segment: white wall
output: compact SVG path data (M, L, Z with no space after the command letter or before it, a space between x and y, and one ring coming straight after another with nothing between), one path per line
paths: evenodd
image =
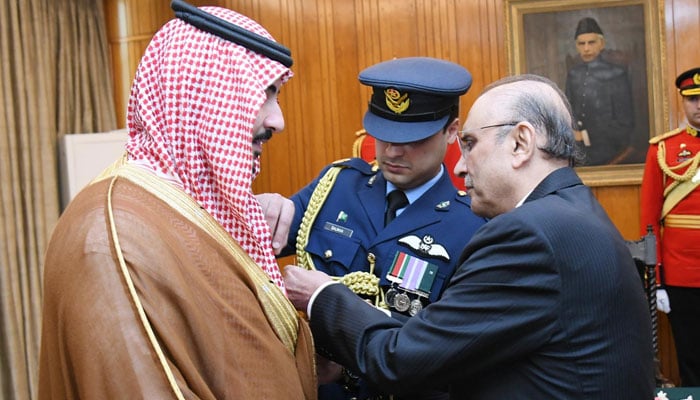
M125 151L124 147L128 136L126 129L100 133L85 133L67 134L59 138L59 157L61 200L63 210L73 197L105 168L122 156Z

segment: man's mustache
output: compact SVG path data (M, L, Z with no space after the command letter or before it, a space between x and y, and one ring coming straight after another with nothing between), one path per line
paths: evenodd
M254 135L253 140L253 142L270 140L269 139L272 137L273 133L274 132L270 129L266 129L266 130L258 134Z

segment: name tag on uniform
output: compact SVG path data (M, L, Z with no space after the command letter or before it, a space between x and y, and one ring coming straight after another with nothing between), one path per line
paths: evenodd
M334 224L329 222L325 222L324 227L325 230L348 237L349 239L353 234L353 230L349 229L345 227Z

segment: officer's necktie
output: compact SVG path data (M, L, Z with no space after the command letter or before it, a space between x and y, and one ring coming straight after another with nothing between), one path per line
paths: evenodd
M389 224L396 216L397 210L402 208L408 205L408 200L404 192L400 190L393 190L388 194L387 199L387 207L385 215L385 226Z

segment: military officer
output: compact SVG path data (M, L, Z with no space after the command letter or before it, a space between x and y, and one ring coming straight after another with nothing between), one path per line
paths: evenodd
M575 119L577 140L585 154L585 165L616 164L622 162L630 154L634 120L631 88L625 68L607 61L602 57L605 41L603 33L595 19L587 17L579 21L575 34L576 48L582 62L568 71L565 89L566 95L570 102Z
M448 145L454 142L459 129L459 99L471 86L471 74L462 66L443 60L421 57L412 57L391 60L374 65L360 72L359 81L373 89L362 127L375 139L376 161L372 164L358 158L337 161L326 167L315 180L291 197L295 211L285 255L296 253L299 265L320 270L334 276L370 302L402 318L410 317L439 298L455 268L460 253L473 234L486 220L471 213L469 196L453 186L443 161ZM321 385L320 399L367 398L379 392L350 386L351 376L346 375L346 385ZM400 198L396 206L388 198Z
M700 334L700 239L700 173L698 168L700 158L700 68L693 68L680 74L674 82L678 89L687 121L687 125L655 137L650 140L641 189L641 227L646 230L647 225L651 225L659 240L657 256L659 289L657 293L657 307L668 314L676 349L682 386L700 386L700 343L697 339Z

